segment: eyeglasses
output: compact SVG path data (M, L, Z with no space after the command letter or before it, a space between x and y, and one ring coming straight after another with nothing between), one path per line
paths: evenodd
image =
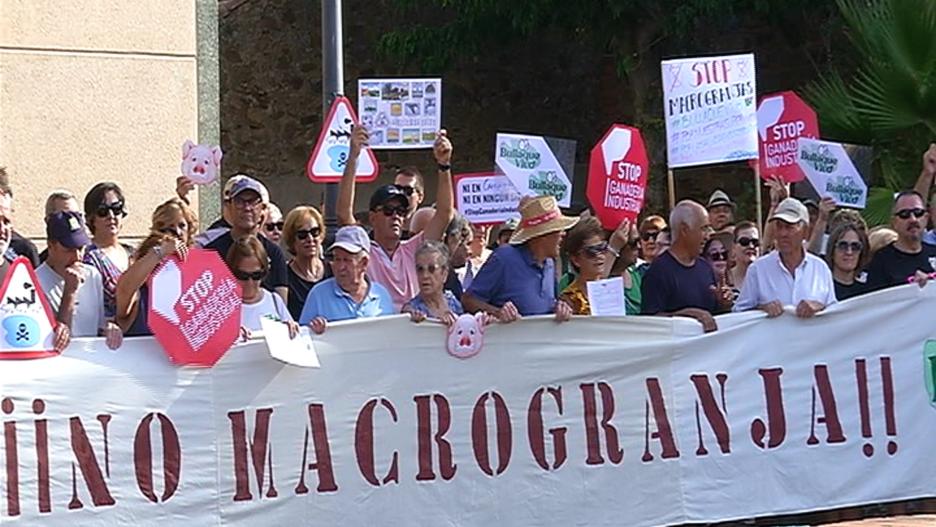
M282 231L284 227L284 221L280 221L278 222L274 222L265 224L265 230L268 232L278 231Z
M590 258L597 258L602 254L609 250L609 245L606 241L595 245L587 246L582 248L581 252Z
M262 203L262 198L258 196L251 199L245 198L239 195L229 199L236 206L242 208L252 208L257 206Z
M307 230L302 229L296 230L296 236L298 240L305 240L309 237L318 238L321 234L321 228L317 226Z
M158 230L159 233L170 235L178 238L181 237L181 233L185 232L187 230L187 226L178 226L174 227L170 226L171 227L165 227Z
M383 214L388 217L396 215L405 218L408 213L408 208L404 206L391 207L381 206L380 209Z
M863 250L864 245L860 242L850 242L842 240L836 243L835 248L840 251L848 253L848 252L859 253Z
M901 219L905 220L910 219L911 215L916 218L920 218L926 214L926 210L922 208L914 208L912 209L906 209L895 212L895 216Z
M760 240L757 238L745 237L741 237L735 242L739 245L746 247L756 248L760 246Z
M118 201L110 204L100 204L96 210L96 215L101 218L106 218L112 215L115 217L126 217L127 215L123 202Z
M644 242L645 241L655 240L657 236L659 233L659 231L646 231L648 232L641 233L641 238Z
M713 251L708 253L708 259L712 261L727 261L728 257L728 252L723 250L724 251Z
M266 276L267 272L263 270L256 271L250 272L243 271L239 269L235 269L231 271L235 278L241 281L260 281Z
M415 187L396 184L394 186L398 189L402 191L403 193L409 197L411 197L415 191Z
M431 264L427 266L419 265L421 264L416 264L416 269L417 273L421 273L426 272L433 274L438 270L442 269L442 267L435 264Z

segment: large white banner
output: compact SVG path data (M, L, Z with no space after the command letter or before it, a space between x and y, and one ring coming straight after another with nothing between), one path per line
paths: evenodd
M669 168L693 166L758 158L758 134L757 130L755 62L753 54L668 60L661 63L664 97L664 109L667 140L667 158Z
M322 368L308 370L271 360L261 340L234 348L213 369L174 368L152 339L130 340L113 353L96 340L77 341L59 358L1 362L0 389L4 441L0 441L0 522L12 525L461 525L650 525L717 521L936 495L932 447L936 431L936 407L927 386L935 372L936 286L921 290L909 286L850 300L806 322L788 314L769 321L756 312L718 317L720 331L704 336L694 320L639 317L577 319L562 325L543 317L487 329L484 350L466 361L446 354L442 327L399 318L335 324L316 343Z

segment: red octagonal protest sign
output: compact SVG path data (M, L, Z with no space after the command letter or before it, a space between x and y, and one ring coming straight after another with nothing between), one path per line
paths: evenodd
M587 197L603 227L610 230L616 229L624 219L635 221L643 206L649 171L649 164L644 142L639 129L615 123L591 151L587 184Z
M215 251L195 248L191 250L184 262L175 257L166 260L151 276L149 282L150 291L148 321L151 331L173 362L180 365L213 366L235 342L239 335L242 299L240 286L234 278L225 263Z
M787 183L802 181L805 175L796 162L797 145L799 136L816 139L820 137L818 122L816 112L792 90L764 96L760 102L757 113L759 144L759 161L761 178L767 179L773 176L777 176Z

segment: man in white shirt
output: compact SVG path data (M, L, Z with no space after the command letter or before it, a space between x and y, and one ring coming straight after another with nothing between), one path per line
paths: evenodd
M48 256L46 261L36 269L37 278L59 322L70 327L72 337L87 337L106 336L108 348L117 349L122 341L122 332L114 322L106 320L104 311L103 280L96 268L81 262L84 248L90 241L84 229L80 213L67 211L55 213L48 217L46 226L48 247Z
M797 317L809 318L836 302L833 279L830 269L823 260L805 251L803 242L806 238L809 226L809 212L801 202L793 198L785 198L778 206L769 220L772 224L776 249L752 263L748 270L738 299L733 308L735 312L757 309L764 310L770 318L782 315L784 306L795 306Z

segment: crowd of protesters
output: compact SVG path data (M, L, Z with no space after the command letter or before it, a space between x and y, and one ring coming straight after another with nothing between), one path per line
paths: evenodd
M936 275L936 230L930 228L930 218L936 219L936 197L927 202L936 174L936 144L925 153L916 186L894 196L890 225L870 228L856 210L836 209L833 200L798 200L780 180L770 180L770 205L763 233L756 222L736 219L737 205L723 190L715 190L704 204L687 199L676 204L667 218L650 214L637 223L624 222L611 232L587 211L575 216L563 214L553 197L523 197L518 218L496 227L473 225L455 211L452 177L452 142L441 130L432 150L438 176L434 203L427 207L423 175L412 166L398 170L393 184L381 186L369 197L368 211L354 213L356 160L369 139L365 127L355 127L350 140L350 152L339 187L336 211L339 227L327 248L324 217L314 206L302 205L282 214L261 182L239 173L224 184L222 216L202 231L187 198L195 185L180 177L177 194L153 210L150 232L135 249L121 240L122 227L129 210L119 184L101 181L86 193L82 209L74 193L58 190L47 198L45 212L46 249L42 252L14 230L11 177L0 167L0 279L17 256L28 258L56 316L55 346L63 350L72 337L101 336L115 350L126 336L150 335L147 314L153 291L148 291L148 277L171 255L184 259L193 246L216 251L229 267L242 290L241 330L245 337L260 329L261 317L272 317L288 325L294 337L302 324L321 335L331 322L406 313L416 322L431 318L450 325L460 314L483 312L492 320L507 324L526 316L550 314L559 322L591 313L587 283L605 278L622 277L626 314L693 318L708 332L717 330L715 314L759 310L774 318L786 313L811 318L836 302L892 286L915 283L922 287Z

